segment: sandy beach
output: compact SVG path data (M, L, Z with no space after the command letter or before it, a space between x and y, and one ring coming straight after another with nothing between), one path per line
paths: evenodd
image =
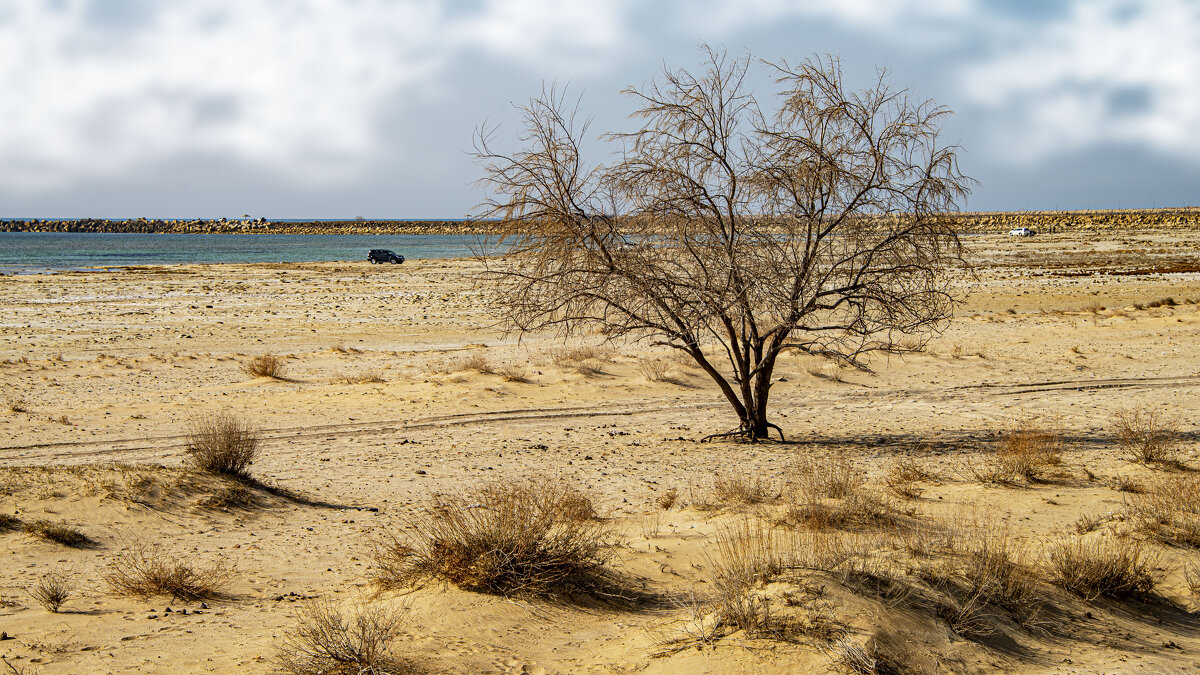
M306 603L383 607L402 613L406 626L392 650L422 673L585 673L850 672L834 645L863 644L897 672L1193 672L1200 667L1200 544L1165 539L1130 514L1137 497L1200 472L1200 272L1200 231L967 237L974 272L955 282L963 304L925 354L877 356L864 373L807 355L789 354L777 367L772 413L790 443L698 442L737 425L731 409L704 374L661 347L594 336L504 335L481 290L470 284L475 261L160 266L0 277L0 515L12 516L0 539L0 653L17 673L273 673L278 645ZM381 589L373 580L375 541L421 515L432 497L481 484L531 477L579 485L612 535L611 566L636 602L550 601L475 593L437 582L409 589ZM845 546L853 569L809 562L753 590L791 620L779 635L705 631L719 539L752 523L776 532L793 547ZM1083 597L1055 582L1049 555L1057 543L1075 540L1145 548L1154 590L1131 597ZM785 514L807 462L831 464L844 457L889 523L816 529L788 523ZM115 559L146 545L201 566L221 561L232 568L221 594L202 601L115 593L104 577ZM224 412L259 429L263 446L250 471L257 483L244 503L221 503L230 482L187 469L188 433L197 418ZM1037 602L1016 608L983 602L971 609L947 566L979 532L1007 532ZM1061 460L1025 480L986 481L979 476L1007 435L1022 428L1044 430L1061 449ZM1118 441L1115 418L1132 410L1153 411L1178 426L1174 465L1132 462ZM58 613L46 610L29 592L50 572L69 578L74 591ZM24 531L37 520L64 521L87 537L73 546ZM915 496L890 490L888 477L903 459L924 469ZM251 377L243 366L265 353L282 358L282 378ZM734 499L720 489L732 481L759 488L755 498Z

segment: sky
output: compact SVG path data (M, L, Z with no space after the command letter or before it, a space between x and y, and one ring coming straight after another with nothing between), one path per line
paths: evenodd
M594 119L588 145L602 162L601 131L630 129L633 102L619 91L648 83L666 68L700 68L700 43L768 60L830 54L840 57L852 88L870 86L877 68L887 68L892 83L954 110L942 137L961 146L960 166L979 183L962 207L969 210L1014 210L1139 208L1200 205L1200 0L97 0L0 0L0 217L201 218L463 218L482 201L481 170L471 157L473 132L483 124L498 125L497 142L515 147L520 130L514 108L552 84L568 87ZM755 95L767 106L775 88L761 70L751 79Z

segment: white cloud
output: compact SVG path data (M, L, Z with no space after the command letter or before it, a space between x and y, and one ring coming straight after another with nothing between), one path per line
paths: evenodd
M1052 155L1106 143L1136 144L1164 154L1195 158L1200 149L1200 89L1197 85L1200 68L1200 5L1189 0L1077 0L1066 15L1040 28L1020 24L1009 31L1009 42L1000 44L992 57L963 69L963 85L970 100L992 110L999 121L994 131L996 150L1015 160L1033 161Z
M591 3L586 11L552 0L489 0L472 12L453 14L437 0L272 0L184 0L140 5L146 16L136 21L95 23L96 12L129 10L128 2L106 7L108 0L20 1L0 13L0 98L0 181L24 189L59 187L83 176L117 175L131 167L188 154L230 156L261 169L305 181L351 179L378 153L379 110L399 93L436 84L457 55L481 49L489 58L544 65L552 77L557 64L579 68L596 64L621 41L620 0Z
M679 12L687 18L687 22L698 27L705 32L733 30L750 26L760 26L774 22L805 18L831 21L855 30L886 33L893 41L929 45L962 38L962 34L941 30L948 24L965 20L978 11L977 0L683 0L677 4Z

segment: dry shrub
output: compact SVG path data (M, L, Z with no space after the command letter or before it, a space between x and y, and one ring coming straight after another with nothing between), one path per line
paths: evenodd
M1134 494L1128 499L1125 510L1127 519L1143 530L1152 534L1161 541L1169 543L1200 548L1200 475L1188 474L1166 476L1156 479L1142 494Z
M904 458L897 461L890 469L884 478L885 485L894 494L905 499L917 499L923 494L924 488L919 483L936 478L936 474L923 467L915 458Z
M996 450L996 457L1001 467L1008 475L1032 481L1041 479L1050 467L1061 466L1063 442L1058 432L1030 427L1024 427L1011 431L1003 436Z
M873 675L880 672L880 661L877 657L878 645L872 640L866 645L861 644L848 637L836 641L824 650L831 664L857 675Z
M0 532L17 529L21 524L20 519L13 515L8 514L0 514ZM4 490L0 490L0 494L4 494Z
M281 672L293 675L379 675L413 672L412 667L390 655L391 643L403 632L404 622L400 613L377 607L359 606L349 616L342 613L331 601L314 600L296 610L294 626L287 630L276 645L276 663Z
M225 510L249 508L257 504L257 496L253 490L243 485L233 485L223 487L216 492L206 496L197 502L197 506L203 508Z
M53 613L58 613L63 604L74 594L74 586L69 576L61 572L51 572L43 575L39 581L30 592L31 596L46 609Z
M1121 492L1125 492L1133 494L1145 493L1145 486L1140 483L1131 477L1121 475L1117 474L1110 484L1113 489Z
M657 497L655 502L660 509L665 510L671 509L676 503L678 499L678 489L673 487L669 489Z
M186 449L191 464L198 470L213 474L230 476L244 479L249 477L249 468L257 454L260 442L259 434L251 425L230 414L217 414L196 419L192 422Z
M1185 565L1183 572L1185 581L1190 592L1193 597L1200 597L1200 565L1193 563L1189 563Z
M1124 542L1120 545L1095 538L1088 539L1072 538L1052 545L1047 554L1046 565L1053 580L1062 587L1088 600L1103 596L1118 598L1146 595L1153 590L1155 582L1151 572L1157 561L1157 555L1146 551L1140 542Z
M346 384L356 384L383 383L385 380L378 371L365 371L356 373L344 372L337 376L336 380L341 383Z
M778 493L774 491L771 482L758 475L751 477L729 472L715 474L710 491L710 503L717 506L732 505L751 505L771 502L778 498Z
M402 530L390 532L375 543L375 581L384 586L411 586L427 579L442 580L468 590L505 595L545 596L575 589L602 594L613 540L608 527L597 520L590 500L576 488L560 479L541 477L516 482L488 483L464 492L434 499L424 518L410 518Z
M1167 307L1172 307L1178 304L1174 298L1170 297L1166 297L1164 298L1147 303L1146 307L1150 308Z
M91 539L78 529L62 521L56 522L43 519L39 519L28 523L23 526L23 531L28 534L66 546L75 548L87 546L93 543Z
M524 365L518 364L509 364L500 368L499 373L504 381L520 383L529 383L530 381L528 370Z
M987 603L1015 611L1025 611L1035 602L1036 590L1035 580L1025 564L1027 553L1025 547L1013 537L1007 527L998 526L994 523L987 523L976 529L965 541L963 556L959 565L959 572L965 580L968 594L977 597Z
M484 374L492 374L496 371L483 351L476 351L465 355L451 361L448 367L450 372L456 372L475 371Z
M677 632L657 640L657 655L664 655L694 646L702 646L738 631L750 638L789 640L802 636L826 641L842 637L846 630L833 619L829 606L820 599L822 589L792 582L769 590L766 586L799 561L791 557L798 547L778 539L778 535L758 521L749 519L718 528L714 554L707 556L707 566L712 572L712 595L704 599L694 598L683 606L690 611L690 619L677 626Z
M637 366L638 372L649 381L655 382L678 383L678 379L670 375L672 364L666 361L654 359L639 358Z
M819 461L810 457L798 459L787 471L786 478L792 484L802 500L812 500L824 498L843 499L855 494L865 482L865 474L853 466L849 461L842 457Z
M135 541L126 546L124 550L111 560L101 576L116 596L133 596L145 599L154 596L169 596L181 600L196 600L217 597L222 589L229 581L234 571L233 566L225 560L220 560L207 567L197 567L179 558L164 553L160 548L143 544Z
M776 522L787 525L821 531L832 529L855 530L866 528L875 528L897 530L904 524L904 520L894 506L874 494L864 493L855 493L841 500L818 500L796 501L790 504Z
M985 454L974 462L965 464L966 472L973 478L982 483L1008 484L1018 482L1029 482L1045 480L1053 467L1062 466L1063 438L1055 431L1026 426L1004 433L994 448L994 452Z
M243 371L253 377L265 377L280 380L285 379L285 374L286 368L283 359L272 354L263 354L252 359L247 363L243 365Z
M1118 442L1121 447L1132 460L1144 464L1173 462L1178 440L1178 427L1176 422L1157 409L1144 407L1122 410L1117 413L1113 422Z
M28 406L24 400L13 397L5 397L4 407L10 412L15 413L27 413L29 410Z
M604 373L602 364L612 360L612 350L593 346L581 346L572 349L556 351L551 356L552 362L560 368L571 369L583 375L596 375Z

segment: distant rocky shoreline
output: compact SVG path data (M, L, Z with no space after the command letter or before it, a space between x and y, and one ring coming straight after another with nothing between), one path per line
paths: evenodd
M440 234L474 234L485 229L474 223L459 221L393 221L371 220L287 222L274 222L263 219L165 220L139 218L126 220L92 219L62 220L37 219L20 221L0 219L0 231L99 233L192 234L312 234L349 235Z
M474 234L486 231L487 223L439 220L418 221L368 220L290 222L274 222L263 219L165 220L139 218L126 220L90 219L62 220L0 220L0 231L108 233L270 234L343 234L347 235L446 234ZM968 212L957 214L961 231L975 233L996 233L1027 226L1038 231L1121 231L1187 229L1200 229L1200 207L1143 210Z

